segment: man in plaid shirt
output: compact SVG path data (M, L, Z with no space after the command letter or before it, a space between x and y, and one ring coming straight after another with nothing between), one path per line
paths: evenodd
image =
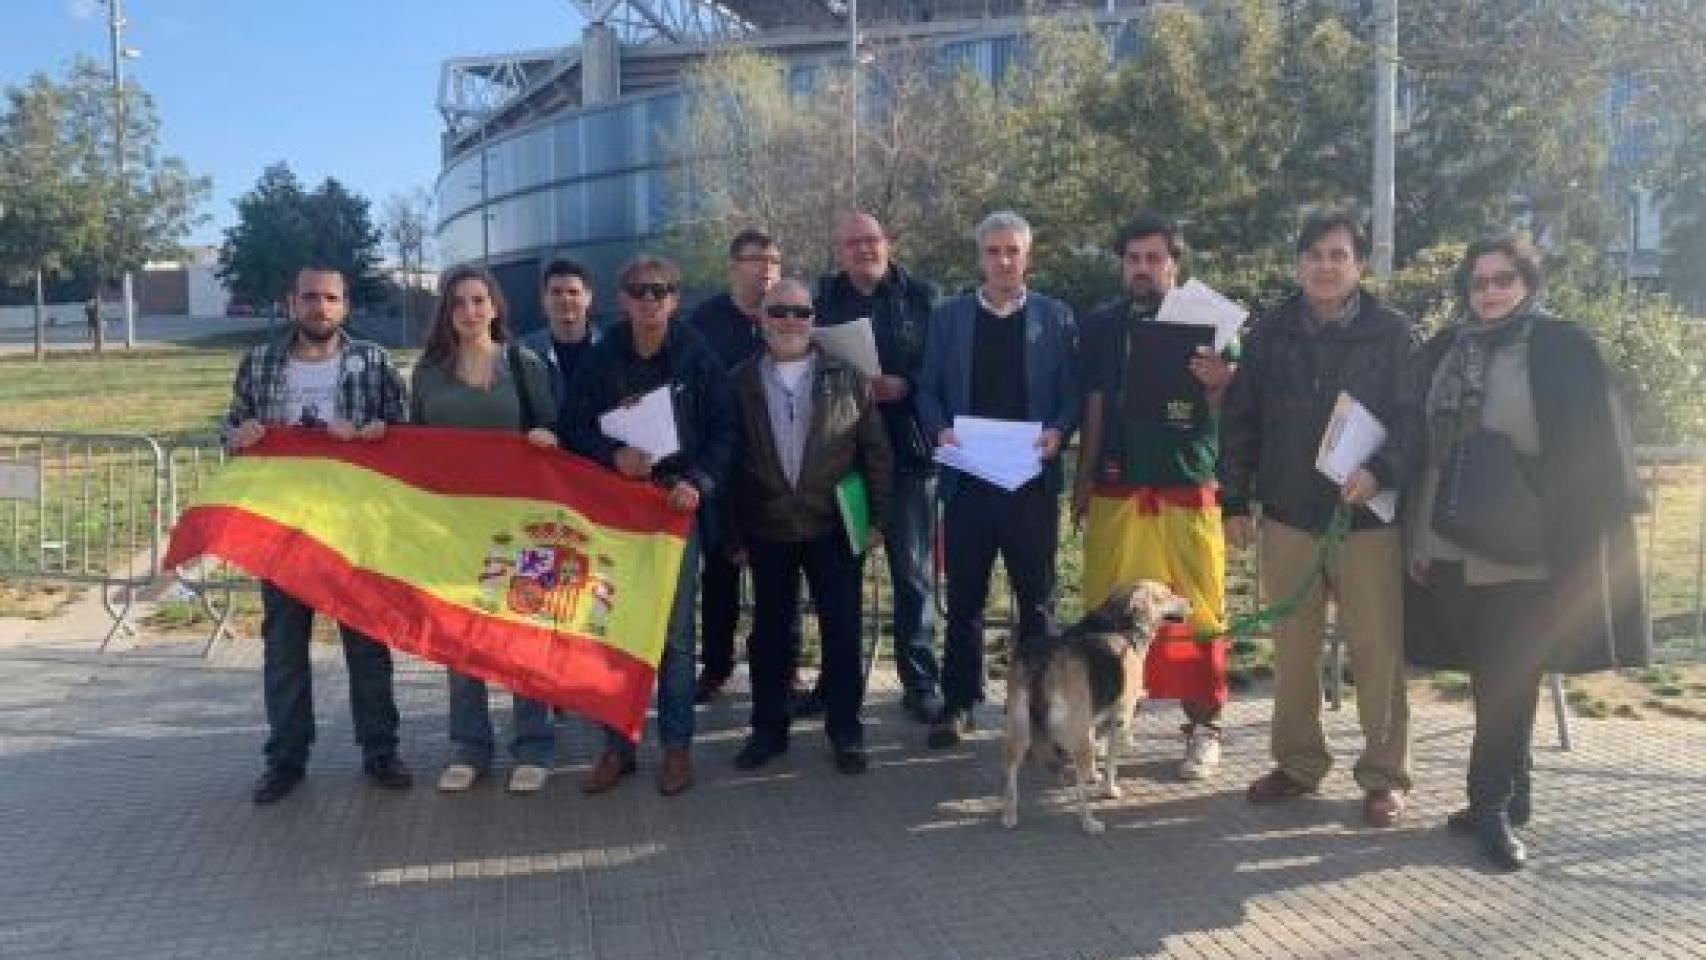
M227 447L235 453L258 443L270 425L315 426L344 441L373 441L383 436L388 424L405 420L404 383L384 350L376 344L352 339L342 330L348 311L346 278L336 267L306 266L297 273L289 300L294 323L290 336L249 350L240 363L235 378L232 403L222 434ZM263 583L264 698L270 735L265 746L266 768L251 794L257 804L272 804L289 794L302 779L315 730L309 646L315 610L270 583ZM397 754L398 713L393 691L391 654L385 646L340 623L356 738L364 753L363 771L381 786L407 790L413 775Z

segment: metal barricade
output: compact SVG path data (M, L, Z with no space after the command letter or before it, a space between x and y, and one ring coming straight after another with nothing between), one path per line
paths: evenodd
M236 609L235 598L239 592L258 591L259 582L236 568L211 558L200 558L178 570L161 572L175 575L179 585L213 622L201 653L206 656L220 639L236 639L230 625ZM217 434L176 437L165 447L164 457L169 478L167 513L172 526L196 498L207 479L225 463L228 454Z
M22 581L86 584L95 588L111 623L99 647L104 651L117 635L136 633L130 619L139 595L155 578L163 548L164 517L170 483L161 446L151 438L137 435L0 430L0 578Z

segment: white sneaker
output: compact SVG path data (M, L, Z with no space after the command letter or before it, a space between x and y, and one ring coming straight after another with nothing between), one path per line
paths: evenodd
M1179 767L1179 774L1182 780L1197 781L1208 779L1217 773L1220 767L1222 748L1220 732L1211 728L1201 727L1191 727L1185 731L1186 751Z
M478 777L478 771L472 765L464 763L452 763L443 769L438 780L437 787L440 792L451 793L457 793L464 792L470 789Z
M513 769L508 782L507 788L510 793L525 794L536 793L543 789L551 772L545 767L536 765L522 764Z

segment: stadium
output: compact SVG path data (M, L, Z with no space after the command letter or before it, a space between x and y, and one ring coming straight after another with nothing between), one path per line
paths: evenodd
M603 307L614 303L606 282L623 258L660 238L670 206L667 143L684 119L683 73L702 58L729 49L756 49L785 63L791 87L810 89L815 72L848 61L852 51L898 43L924 44L945 58L997 79L1014 55L1023 16L1038 9L1016 0L654 0L574 0L586 22L578 45L450 60L442 68L437 105L445 125L437 193L439 262L486 261L506 291L518 327L526 329L541 323L534 289L542 261L554 255L572 256L605 281ZM1132 25L1152 3L1148 0L1108 0L1094 4L1051 0L1046 9L1092 15L1119 41L1136 35Z

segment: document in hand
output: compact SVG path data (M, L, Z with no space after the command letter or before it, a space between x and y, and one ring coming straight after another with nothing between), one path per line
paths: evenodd
M678 431L669 386L665 385L600 415L598 422L602 433L627 445L645 451L656 463L680 451Z
M835 493L838 509L851 551L856 556L864 553L869 540L870 522L868 489L864 474L854 470L845 476L836 484Z
M1191 430L1206 418L1207 402L1203 387L1189 369L1189 362L1199 348L1209 346L1213 336L1212 328L1194 325L1139 322L1130 327L1127 369L1123 373L1124 417L1134 422L1163 424Z
M955 418L953 430L959 445L938 447L935 456L937 462L977 477L1008 491L1015 490L1039 474L1042 468L1036 447L1043 427L1040 423L961 416Z
M813 339L827 354L851 365L868 379L882 374L877 347L870 318L860 318L846 323L818 327L813 330Z
M1386 441L1388 430L1364 406L1348 393L1340 392L1318 448L1316 469L1335 483L1343 485L1354 472L1364 466ZM1391 522L1396 514L1396 491L1382 490L1367 505L1383 522Z
M1224 350L1231 344L1248 315L1248 311L1200 281L1194 279L1168 292L1156 316L1158 322L1212 327L1214 331L1213 348L1217 353Z

